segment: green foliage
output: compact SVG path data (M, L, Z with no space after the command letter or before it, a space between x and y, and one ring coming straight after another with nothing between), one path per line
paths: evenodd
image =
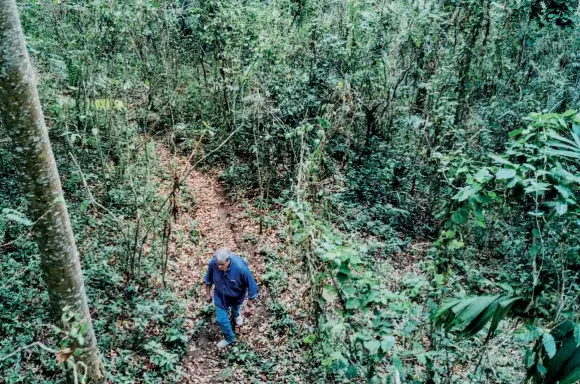
M174 382L189 334L182 320L185 305L172 294L155 285L164 264L163 225L172 208L160 208L158 179L170 177L159 172L153 138L206 167L218 165L229 195L254 197L266 232L282 227L282 209L287 206L288 232L284 248L269 256L263 281L270 294L267 317L290 352L287 360L241 347L231 359L256 379L281 380L271 372L290 366L306 367L304 377L284 376L287 381L452 382L516 382L525 372L514 357L535 340L542 346L529 360L536 368L535 377L553 374L546 360L558 360L566 340L545 332L543 323L529 324L509 350L482 351L480 338L455 339L438 330L431 331L429 317L446 297L468 297L474 300L461 310L462 298L436 317L451 332L456 325L466 336L488 329L489 336L514 324L499 321L524 303L530 303L529 316L551 323L578 312L580 249L578 164L580 153L577 74L579 37L577 3L563 0L506 2L464 1L373 1L343 2L325 0L96 2L66 1L21 2L21 16L39 81L39 90L81 254L98 337L112 382ZM25 216L27 199L19 194L8 143L0 138L0 247L0 355L39 339L57 342L41 325L50 323L29 219ZM52 357L21 354L0 364L8 382L58 382L63 374ZM193 222L182 241L200 242L200 233ZM290 281L301 276L305 292L296 298ZM295 313L296 301L312 303L312 313ZM185 187L181 192L188 204L195 204ZM481 354L485 364L473 364ZM524 128L520 117L529 115Z
M305 252L307 247L314 247L313 259L305 261L320 271L313 279L322 287L318 305L322 311L318 319L321 335L317 338L315 334L308 335L304 340L305 344L317 343L319 350L315 356L336 380L351 380L362 374L369 380L385 375L377 370L377 366L391 351L395 343L392 326L383 321L384 312L379 308L397 297L386 290L368 267L367 262L360 257L367 252L360 244L349 244L323 222L316 219L312 214L310 206L306 203L292 202L287 208L292 234L293 246ZM398 358L394 355L390 357L394 361Z
M194 244L197 244L200 240L199 224L197 221L193 221L190 225L189 238L190 242Z
M16 210L8 208L4 208L2 211L2 220L5 221L10 221L29 227L33 224L24 214Z
M536 382L545 383L564 383L569 384L577 382L580 378L580 364L579 360L580 352L580 343L575 330L580 326L569 320L567 320L558 324L548 332L546 331L542 334L541 341L538 341L535 347L536 363L529 365L528 377L533 378Z
M151 363L157 367L163 372L171 371L175 370L178 360L178 356L165 350L165 348L157 341L152 340L145 344L144 348L147 352Z
M572 383L578 380L580 372L576 355L580 349L580 343L576 333L580 325L568 320L564 320L549 331L528 324L528 329L525 333L520 332L520 338L524 334L529 341L537 340L533 352L529 350L526 365L528 369L528 379L532 379L538 383ZM480 296L464 299L455 299L442 304L432 317L435 326L442 326L448 331L457 328L461 328L460 337L471 337L478 333L491 320L486 341L487 342L493 337L501 320L519 307L528 306L530 303L522 303L522 297L506 295L495 295L493 296Z
M236 195L245 191L252 190L257 186L258 182L255 177L255 172L246 164L232 164L225 169L223 173L220 174L220 180L225 183L227 192L232 195Z
M256 358L256 354L254 352L250 347L243 343L238 343L232 347L227 354L227 358L230 364L234 363L243 364L250 362Z
M490 320L491 322L488 332L488 339L494 336L501 320L508 315L509 315L513 305L521 305L522 298L517 296L507 295L496 295L492 296L480 296L464 299L456 299L448 301L442 304L440 308L433 314L432 319L436 327L441 326L448 330L459 327L462 328L460 335L466 337L473 336L483 329Z

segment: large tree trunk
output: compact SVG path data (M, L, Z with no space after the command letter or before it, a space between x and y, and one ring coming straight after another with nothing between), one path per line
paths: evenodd
M56 321L60 321L63 308L67 307L74 312L82 315L88 327L83 348L85 352L76 358L88 366L88 379L92 383L104 382L103 369L96 343L85 292L79 259L55 161L49 140L35 82L34 75L26 47L15 0L0 0L0 117L8 132L16 157L18 174L23 184L30 203L30 215L36 223L34 227L34 234L40 252L45 282L48 290L51 308ZM80 368L81 376L84 371Z

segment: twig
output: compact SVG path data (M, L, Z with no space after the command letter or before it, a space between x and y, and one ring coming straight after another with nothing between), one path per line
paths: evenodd
M27 350L35 346L37 346L44 350L54 354L58 353L58 351L50 348L45 345L42 343L37 341L30 344L24 347L18 349L12 353L8 355L1 358L0 357L0 362L8 359L13 356L18 354L19 353L24 350Z
M70 151L69 153L70 156L77 168L80 176L89 198L92 204L103 210L110 215L116 223L120 226L122 225L116 216L107 208L98 202L97 202L89 188L88 184L80 166L75 157Z
M21 275L31 268L32 265L35 260L32 260L27 266L20 271L13 275L5 284L0 287L0 289L3 289L8 286L9 283L17 277Z
M97 202L89 188L88 184L80 166L75 157L70 151L69 154L77 168L82 181L85 188L88 196L92 204L101 209L111 216L113 220L119 227L120 232L123 236L124 241L128 241L126 235L123 229L123 226L120 220L107 208L98 202Z
M2 244L0 244L0 248L6 247L12 244L13 244L23 238L23 237L32 233L32 228L46 215L50 212L54 203L53 203L49 209L44 213L30 226L30 230L24 233L15 239L9 242Z
M241 129L242 125L239 125L220 145L201 158L193 164L190 168L177 182L174 187L174 189L165 199L155 214L151 223L151 225L147 230L141 242L140 253L141 254L144 245L157 219L159 218L160 214L169 200L170 200L173 194L175 189L183 184L183 183L196 167L199 164L222 147Z

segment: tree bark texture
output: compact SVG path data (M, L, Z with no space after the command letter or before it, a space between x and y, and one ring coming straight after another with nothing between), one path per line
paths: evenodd
M7 130L16 158L18 174L30 203L31 217L35 223L34 234L39 249L44 278L48 291L52 312L59 323L64 308L69 306L71 311L81 314L88 327L83 347L84 353L77 357L77 361L81 361L88 366L88 378L90 383L100 383L104 381L103 369L97 346L88 306L78 254L65 202L58 172L51 147L37 90L31 63L27 50L15 0L0 0L0 118ZM79 368L79 373L83 375L83 369Z

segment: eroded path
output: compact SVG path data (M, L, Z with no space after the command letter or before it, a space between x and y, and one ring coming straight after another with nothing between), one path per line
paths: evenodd
M222 247L228 247L237 254L247 258L260 287L260 295L255 314L247 320L239 331L239 340L243 341L256 350L262 350L272 348L266 337L260 336L268 333L268 314L263 301L268 294L260 280L265 268L263 261L257 251L270 241L266 236L272 237L272 233L259 236L259 224L251 217L255 213L249 205L242 202L233 202L228 199L223 187L218 181L217 174L207 174L194 170L188 177L177 201L177 214L172 223L169 251L168 279L174 290L187 299L189 319L187 324L195 331L189 345L189 351L182 365L186 375L182 383L250 382L244 376L242 371L233 367L226 367L226 361L214 345L222 337L216 324L212 306L205 302L203 276L215 249ZM165 195L170 191L172 175L182 176L189 165L185 157L173 155L166 147L158 146L158 154L168 179L163 182Z

